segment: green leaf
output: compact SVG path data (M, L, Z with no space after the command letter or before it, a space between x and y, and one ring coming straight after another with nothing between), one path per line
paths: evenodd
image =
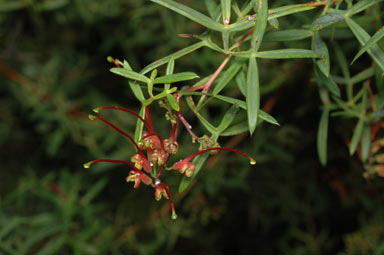
M266 33L263 40L266 41L290 41L301 40L309 37L313 34L310 30L302 29L287 29L289 30L276 31L272 31L268 33Z
M353 134L350 145L349 146L349 151L350 155L352 155L354 154L356 150L361 137L364 125L365 120L361 117L358 121L358 122L354 131Z
M359 41L361 45L365 45L369 41L371 37L369 35L364 29L351 19L347 17L346 22L351 30ZM383 71L384 71L384 54L377 44L373 44L367 51L368 53Z
M350 80L352 84L356 84L366 80L375 75L375 69L374 67L370 67L366 69L353 76Z
M243 71L241 71L241 73L240 71L236 77L236 82L239 89L243 95L244 96L246 96L246 87L247 85L245 75Z
M161 5L174 11L190 19L195 22L212 30L223 32L225 30L223 25L219 23L205 15L187 6L171 0L151 0L151 1Z
M371 130L369 125L365 124L363 130L361 142L361 151L362 161L365 162L366 162L370 154L371 142Z
M231 13L231 0L221 0L221 7L223 22L224 25L228 25L230 23Z
M166 95L168 96L166 96L169 103L173 110L174 109L176 111L180 111L180 108L178 103L176 99L173 95L169 94Z
M349 9L347 10L346 14L347 16L351 16L364 10L375 4L384 1L382 0L365 0L361 1L361 0L359 2L354 5Z
M135 142L137 143L141 140L142 134L144 123L142 121L138 120L137 119L136 125L134 137ZM142 105L141 110L140 108L139 116L142 116L140 117L145 118L145 105Z
M280 125L276 119L271 115L261 110L259 110L258 117L263 120L271 124L280 126Z
M204 1L206 8L207 9L209 14L211 18L215 20L216 14L216 12L218 8L218 6L214 0L208 0Z
M277 8L268 10L268 20L272 20L280 17L292 14L309 10L313 9L316 7L305 4L300 4L296 5L290 5ZM255 16L249 16L244 19L232 24L227 27L226 28L227 31L232 32L245 30L250 28L254 26L254 24ZM259 1L257 0L252 0L254 1L250 1L250 5L253 2Z
M258 69L257 65L256 58L249 58L249 63L247 77L247 93L246 100L247 108L247 112L249 131L251 135L252 135L256 127L259 109L260 107L260 101L259 78Z
M198 75L192 72L180 72L182 73L171 74L162 76L154 79L154 84L161 84L174 83L182 81L191 80L199 77Z
M322 73L327 77L329 76L330 70L330 63L329 54L327 46L324 42L320 37L318 32L314 32L313 34L312 43L312 50L320 55L322 57L318 60L315 60L317 65Z
M363 54L369 49L375 45L376 45L376 43L384 37L384 26L379 30L367 41L356 55L351 63L352 64Z
M238 105L234 104L230 107L230 108L225 114L221 122L217 128L216 128L218 133L221 133L227 129L227 128L232 122L238 113L240 108Z
M143 75L136 72L132 71L122 68L111 68L110 70L111 72L116 74L133 80L140 81L145 83L149 83L150 81L151 80L147 77Z
M318 132L317 137L317 150L319 159L322 165L325 166L327 162L327 148L328 132L328 128L329 110L327 106L326 105L323 109L319 124Z
M322 73L316 65L315 67L315 75L319 83L321 84L330 92L334 95L338 97L340 97L340 90L338 86L334 81L332 77L332 76L327 77Z
M233 136L248 131L248 123L247 121L243 121L243 122L238 123L227 128L224 132L220 133L220 136Z
M332 25L341 21L344 20L344 14L339 12L328 12L328 13L322 16L321 16L314 21L310 28L311 31L318 31L328 26Z
M251 43L251 50L255 52L257 52L261 44L267 24L268 18L268 1L266 0L258 0L257 18L256 21L255 28L252 34Z
M240 69L242 65L243 64L239 62L235 62L222 74L218 80L216 85L215 85L213 90L211 94L216 95L230 82Z
M174 74L173 73L174 71L175 61L174 57L171 57L167 65L166 71L166 75Z
M335 52L336 59L338 63L339 67L340 67L344 77L347 79L350 79L351 75L350 76L349 66L347 62L346 58L343 51L340 47L336 42L333 42L333 44Z
M279 50L261 51L256 53L257 58L274 59L278 59L299 58L316 58L321 57L319 54L311 50L303 49L281 49L283 50Z
M171 58L177 59L194 51L206 45L207 44L203 41L201 41L199 42L194 44L178 51L173 53L154 62L150 64L143 68L140 72L141 74L145 74L158 67L170 61Z
M128 81L128 83L132 91L137 99L141 102L145 101L145 98L141 89L140 85L135 83L136 82ZM129 71L133 71L131 67L128 62L124 60L123 64L123 68L129 70Z
M215 98L219 99L226 102L239 105L240 107L241 108L245 110L247 109L246 104L244 101L237 99L220 95L216 95ZM274 117L267 113L261 110L259 110L258 115L259 118L271 124L276 125L280 125L278 122Z
M288 15L305 11L311 10L315 8L317 8L316 7L306 4L298 4L294 5L289 5L272 9L269 10L268 20L273 19Z

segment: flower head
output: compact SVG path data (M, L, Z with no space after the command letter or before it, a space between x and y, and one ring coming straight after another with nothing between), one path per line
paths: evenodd
M130 171L129 176L126 177L126 181L129 182L134 182L134 187L135 189L139 188L139 187L141 180L144 184L149 185L152 183L152 179L141 171L136 169Z
M183 160L181 160L175 163L174 164L172 168L179 171L179 173L184 174L184 172L187 177L191 177L193 174L195 170L195 165L187 160L185 159Z
M146 157L141 154L136 153L131 157L131 161L134 163L136 168L140 170L144 168L144 170L148 173L150 173L152 170L151 166Z

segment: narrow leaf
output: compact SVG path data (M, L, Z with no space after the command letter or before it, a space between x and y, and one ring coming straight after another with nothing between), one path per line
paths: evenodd
M251 42L251 47L252 51L257 52L261 44L267 24L268 18L268 1L266 0L258 0L257 18L256 21L255 28L252 35Z
M318 60L314 60L322 73L327 77L329 76L330 70L330 63L329 54L327 46L324 42L320 37L318 32L314 32L313 34L312 43L312 50L320 55L322 57Z
M227 128L224 132L220 133L220 136L233 136L248 131L248 123L247 121L243 121L243 122L238 123Z
M224 25L228 25L230 23L231 13L231 0L221 0L221 6L223 22Z
M347 16L351 16L364 10L375 4L384 1L382 0L365 0L361 1L361 0L358 2L349 9L347 10L346 14Z
M223 32L225 30L223 25L219 23L205 15L187 6L171 0L151 0L151 1L161 5L174 11L190 19L195 22L204 26L212 30Z
M340 90L338 86L333 79L332 76L327 77L322 73L316 65L315 67L315 75L317 79L317 81L321 84L330 92L334 95L338 97L340 97Z
M134 137L135 142L137 143L141 140L142 134L144 123L142 121L138 120L137 119L136 125ZM142 116L140 117L145 118L145 105L142 105L141 110L140 108L139 116Z
M176 111L180 111L180 108L178 103L174 96L170 94L167 94L167 99L169 103L173 110L174 109Z
M320 30L326 27L337 23L343 20L344 20L344 15L343 13L335 12L330 12L326 14L322 16L321 16L314 21L309 30L316 31Z
M353 133L353 134L350 145L349 146L349 151L350 155L352 155L354 154L356 150L361 137L364 125L364 119L362 118L360 118Z
M173 83L182 81L191 80L199 77L198 75L192 72L180 72L182 73L171 74L162 76L154 79L154 84L162 84Z
M263 41L290 41L301 40L310 37L312 33L310 30L302 29L289 29L287 30L277 31L273 31L265 34Z
M328 107L324 107L322 113L319 124L318 132L317 137L317 150L319 159L322 165L325 166L327 162L327 149L328 131L328 127L329 111Z
M356 37L359 41L361 45L365 45L370 39L371 38L367 32L359 25L354 21L351 19L347 17L346 22ZM367 51L368 53L383 71L384 71L384 54L377 44L373 44Z
M268 20L272 20L280 17L292 14L309 10L316 8L313 6L308 5L304 4L299 4L297 5L290 5L277 8L268 10ZM256 17L254 16L248 16L248 17L230 25L226 28L228 32L229 31L232 32L245 30L250 28L254 26L254 21ZM257 0L253 0L253 2L259 1Z
M236 82L239 89L243 95L244 96L246 96L246 87L247 85L245 75L243 71L241 71L241 73L240 71L236 77Z
M274 59L278 59L299 58L316 58L321 57L319 54L311 50L303 49L281 49L283 50L278 50L262 51L255 53L258 58Z
M356 55L353 60L351 64L352 64L363 54L369 49L375 45L376 45L376 43L384 37L384 26L374 34L364 45Z
M212 19L215 19L216 11L218 7L218 6L214 0L205 0L204 2L209 14Z
M143 75L123 68L111 68L110 70L111 72L116 74L133 80L140 81L145 83L149 83L150 81L150 79Z
M200 41L200 42L194 44L178 51L173 53L154 62L150 64L143 68L140 72L141 74L145 74L158 67L170 61L171 58L177 59L194 51L206 45L204 41Z
M217 128L216 128L218 133L221 133L227 129L227 128L232 122L238 113L240 108L238 105L233 104L227 112L225 113L223 118L221 122Z
M145 101L145 98L141 89L140 85L134 82L130 81L128 81L128 83L132 91L137 99L141 102ZM123 66L123 68L129 70L129 71L133 71L131 67L127 61L124 61Z
M305 11L311 10L317 7L305 4L297 4L295 5L289 5L272 9L269 10L268 20L272 19L277 18L288 15Z
M333 42L334 49L337 62L340 67L343 74L344 78L349 79L350 79L351 75L350 74L349 66L347 62L346 58L343 51L340 47L336 42Z
M222 74L218 80L216 85L215 85L213 90L211 94L216 95L230 82L240 69L242 65L243 64L239 62L235 62Z
M242 109L246 110L246 102L242 101L243 100L235 99L233 98L220 95L215 95L216 98L229 103L239 105ZM261 110L259 110L258 113L258 117L263 120L271 124L276 125L280 125L278 122L274 117L267 113Z
M250 134L254 134L253 133L256 127L259 109L260 107L260 99L259 82L258 69L257 65L256 58L249 58L249 63L247 77L247 90L246 101L247 107L248 125Z

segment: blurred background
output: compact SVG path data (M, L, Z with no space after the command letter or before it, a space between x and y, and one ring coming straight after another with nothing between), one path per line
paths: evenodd
M166 200L155 201L152 189L144 185L135 191L130 183L124 182L129 170L125 165L99 164L87 170L82 167L83 163L98 158L129 159L135 149L123 137L105 125L90 121L87 116L97 106L116 104L139 112L140 105L131 92L126 80L109 72L108 56L127 60L137 72L151 62L194 43L193 39L177 37L179 33L199 34L205 31L202 27L164 8L145 0L1 0L0 6L0 254L10 255L35 254L304 254L384 254L384 184L382 178L367 182L362 176L363 166L358 157L349 157L346 140L351 137L354 122L332 117L330 122L327 167L320 166L316 151L316 139L321 103L316 85L312 80L313 65L311 60L263 60L260 65L262 88L262 107L279 121L280 127L262 123L251 138L247 133L218 140L222 146L235 148L254 156L258 163L251 168L248 161L234 154L220 153L208 160L187 192L176 193L182 176L169 174L167 178L179 217L174 222L170 218L169 204ZM203 77L213 72L225 57L204 47L176 61L176 72L191 71ZM312 20L317 10L280 19L280 29L296 27ZM133 135L136 119L127 114L107 113L108 119ZM151 113L157 130L167 136L170 127L160 107L152 106ZM351 33L338 35L348 58L354 57L358 44ZM187 132L181 128L181 148L177 157L184 157L197 150ZM220 113L224 113L228 106L213 100L207 109L213 123L221 119ZM199 136L207 132L182 103L181 108ZM310 40L268 45L302 48L310 48ZM185 4L205 13L204 1L182 0ZM290 0L269 1L272 7L298 3ZM358 72L359 65L370 65L370 59L366 56L353 71ZM231 86L230 96L242 95L235 86Z

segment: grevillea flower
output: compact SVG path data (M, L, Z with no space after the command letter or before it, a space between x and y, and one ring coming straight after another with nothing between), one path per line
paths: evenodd
M141 180L144 184L149 185L152 183L152 179L145 174L141 171L137 169L135 170L130 171L129 176L126 177L126 181L129 182L134 182L134 187L135 189L139 188L140 182Z
M172 213L171 217L172 219L176 219L177 217L177 215L175 211L174 203L169 191L169 187L166 185L162 183L159 182L161 181L157 181L156 183L155 181L155 198L158 202L164 195L165 198L170 200L171 207Z
M159 134L155 132L152 125L149 111L147 107L145 109L145 119L140 116L136 113L128 109L121 107L108 107L99 107L93 110L98 113L102 110L118 110L126 112L135 116L144 124L148 131L142 131L142 138L138 143L128 134L107 120L99 116L90 115L90 120L99 120L105 123L121 134L128 138L135 147L137 151L131 158L131 162L124 160L102 159L96 159L84 164L84 168L88 168L93 164L98 162L122 163L131 167L129 174L126 178L126 182L134 182L134 189L139 188L141 182L154 188L155 199L159 200L163 197L169 199L172 211L172 219L176 219L177 217L173 200L168 186L160 181L160 178L165 169L169 169L167 165L170 156L177 153L179 146L177 139L177 131L180 120L184 125L188 124L185 119L183 120L180 112L177 112L176 121L172 122L172 130L169 139L163 139ZM231 148L221 148L218 143L207 136L201 137L201 151L195 153L182 160L178 161L173 164L172 168L180 173L190 177L195 173L195 165L189 161L199 155L208 152L216 152L220 150L235 152L249 159L251 164L256 164L255 160L246 154ZM190 129L188 133L193 133Z
M175 163L174 164L172 168L179 171L179 173L184 174L184 172L187 177L191 177L193 174L195 170L195 165L187 160L181 160Z
M149 173L153 170L152 169L149 162L148 161L145 156L141 155L143 154L135 153L131 158L131 160L134 164L135 162L135 167L140 170L144 168L144 170L148 173Z

